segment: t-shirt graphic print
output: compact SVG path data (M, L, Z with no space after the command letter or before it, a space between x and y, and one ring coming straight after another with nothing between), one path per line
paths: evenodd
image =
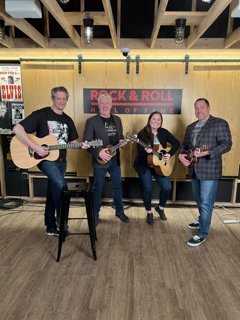
M52 135L56 137L59 145L66 144L68 143L68 137L69 129L67 125L68 124L58 122L56 121L48 121L49 135Z

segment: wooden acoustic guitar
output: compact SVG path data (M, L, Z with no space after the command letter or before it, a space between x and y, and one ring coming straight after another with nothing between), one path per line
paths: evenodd
M68 144L58 145L58 141L56 137L52 135L45 136L44 138L39 138L29 133L28 136L33 143L39 146L45 147L49 147L49 153L45 157L41 157L28 146L24 143L15 135L11 141L10 148L12 159L15 165L20 168L24 169L28 169L34 167L43 160L54 161L59 158L59 150L63 149L74 148L78 148L82 147L82 143L74 143ZM94 147L98 147L103 145L101 140L94 140L96 141L87 142L90 146Z
M192 167L195 162L197 162L197 158L194 156L194 152L195 150L199 152L204 152L210 150L211 150L211 146L210 146L205 145L199 148L186 150L182 153L184 154L188 154L187 155L186 159L189 161L190 161L190 165L187 167Z
M172 148L168 147L164 149L161 145L160 145L154 145L152 151L152 153L148 155L147 161L149 165L154 165L155 172L159 175L169 176L172 173L175 162L175 155L171 156L168 162L166 163L163 158L166 153ZM129 133L127 133L127 139L136 142L141 145L145 148L149 148L149 146L145 143L139 139L138 139L136 135L133 135Z
M104 151L108 154L112 156L115 156L116 155L116 151L120 146L123 143L128 141L128 139L123 140L121 143L119 143L116 145L115 146L109 145L104 148L100 149L100 151L103 149L107 149L109 150ZM105 164L109 161L105 161L99 157L97 160L100 164Z

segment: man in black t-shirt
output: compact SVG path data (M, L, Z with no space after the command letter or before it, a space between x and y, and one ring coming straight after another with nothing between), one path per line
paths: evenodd
M66 106L69 96L67 89L63 87L57 87L52 89L51 94L52 106L35 111L25 119L18 124L13 128L13 132L17 135L19 139L27 145L40 156L44 157L48 155L49 151L49 147L35 145L30 139L27 134L36 132L37 137L42 138L48 135L54 135L58 140L58 144L77 143L78 134L72 119L67 115L63 111ZM42 160L37 167L48 177L48 183L45 213L45 225L47 226L46 233L48 235L59 235L58 225L60 214L60 205L61 191L65 184L64 178L65 176L67 164L66 159L66 149L61 149L59 158L55 161ZM90 147L84 142L82 148L86 149ZM65 230L66 232L68 228L66 225ZM55 218L55 211L56 210L57 215Z
M104 149L98 150L90 147L88 151L92 154L92 165L94 169L93 176L94 174L93 196L95 220L95 225L98 224L99 213L101 206L101 195L106 173L109 172L111 179L113 190L113 197L117 218L118 216L122 222L129 222L129 218L125 215L122 200L121 174L120 161L120 154L118 148L116 155L112 156L105 152L109 150L105 147L109 145L114 146L119 143L119 147L123 147L127 144L122 140L124 139L121 120L119 117L110 113L112 106L112 102L111 97L107 94L101 94L98 99L99 114L87 120L83 139L99 139L103 141ZM99 164L98 159L104 160L105 164Z

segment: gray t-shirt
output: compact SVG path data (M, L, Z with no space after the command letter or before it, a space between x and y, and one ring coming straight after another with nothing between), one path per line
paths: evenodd
M198 121L192 131L191 136L191 137L194 147L197 147L196 144L198 138L201 131L201 130L205 124L206 124L207 120L203 122L200 122Z

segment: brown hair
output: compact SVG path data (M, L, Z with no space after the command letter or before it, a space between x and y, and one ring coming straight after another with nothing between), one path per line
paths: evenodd
M66 97L68 101L69 95L68 91L65 87L61 86L60 87L56 87L51 90L51 96L54 100L56 96L56 93L60 91L61 92L62 92L66 93Z
M151 145L153 141L153 135L151 130L150 121L152 117L156 114L159 114L161 119L161 124L160 128L162 127L163 119L162 114L160 113L161 112L155 111L151 113L148 119L147 125L143 128L143 133L144 137L147 142L147 143Z
M194 104L195 107L196 103L197 102L203 100L206 104L208 108L209 106L209 101L207 99L203 98L200 98L196 100Z

